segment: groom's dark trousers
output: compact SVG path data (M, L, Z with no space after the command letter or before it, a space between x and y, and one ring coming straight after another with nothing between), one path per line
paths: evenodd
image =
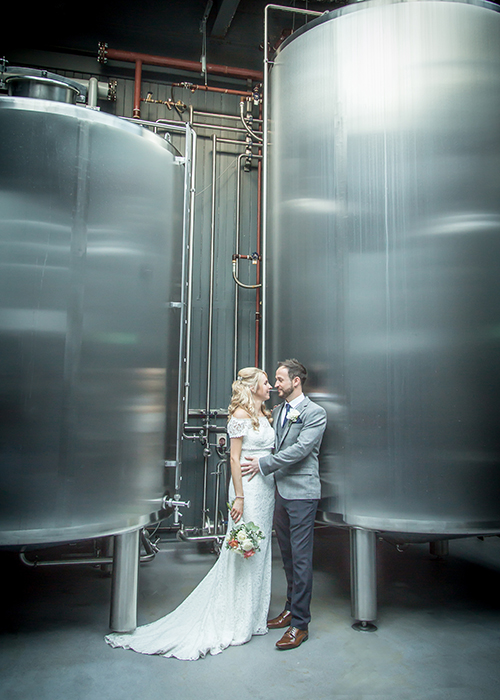
M287 582L287 601L284 608L292 613L291 626L306 631L311 618L310 612L313 578L313 546L315 517L319 501L315 499L301 500L290 500L282 498L276 491L276 503L274 519L274 525L284 565Z

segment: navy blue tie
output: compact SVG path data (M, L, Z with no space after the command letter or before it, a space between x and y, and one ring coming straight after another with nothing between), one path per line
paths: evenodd
M291 410L291 406L290 403L286 402L284 418L283 422L283 426L285 424L288 418L289 411Z

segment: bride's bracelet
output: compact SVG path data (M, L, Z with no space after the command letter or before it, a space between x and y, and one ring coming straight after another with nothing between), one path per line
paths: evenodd
M235 496L235 499L240 499L244 500L244 496Z

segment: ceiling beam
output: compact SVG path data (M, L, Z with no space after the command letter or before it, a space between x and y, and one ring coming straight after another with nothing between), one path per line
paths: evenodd
M217 14L211 32L211 36L218 38L224 38L228 31L239 4L239 0L222 0L218 9Z

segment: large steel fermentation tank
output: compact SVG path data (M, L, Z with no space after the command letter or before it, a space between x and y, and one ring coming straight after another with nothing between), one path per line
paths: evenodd
M0 279L1 432L0 545L14 547L44 543L57 543L136 531L162 510L162 498L173 486L166 477L165 460L175 460L182 256L184 167L167 141L137 125L85 107L40 99L0 96L0 236L2 273Z
M328 409L329 423L323 449L324 518L363 533L386 532L403 541L500 532L499 464L500 356L500 17L498 5L479 1L412 0L405 2L361 2L323 15L292 35L279 49L270 74L269 172L267 242L268 317L268 364L296 355L312 371L308 390Z

